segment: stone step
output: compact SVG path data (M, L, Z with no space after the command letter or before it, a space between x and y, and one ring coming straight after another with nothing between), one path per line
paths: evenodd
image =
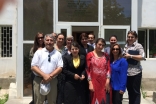
M15 77L8 77L2 78L1 76L0 81L0 88L3 89L9 89L10 83L13 83L11 82L15 83Z

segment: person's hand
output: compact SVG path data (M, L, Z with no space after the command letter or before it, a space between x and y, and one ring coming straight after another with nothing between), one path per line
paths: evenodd
M93 92L94 92L94 88L92 82L93 81L89 81L89 90Z
M42 83L50 83L48 82L52 79L50 75L50 74L46 74L43 76L43 80Z
M85 78L85 76L83 74L80 78L80 80L84 80Z
M119 92L120 94L124 94L124 91L120 90Z
M125 53L123 57L127 59L130 58L130 54L126 53Z
M77 73L76 75L75 73L74 78L76 80L80 79L80 77Z
M106 81L105 88L106 92L110 93L108 92L110 92L110 87L109 82Z

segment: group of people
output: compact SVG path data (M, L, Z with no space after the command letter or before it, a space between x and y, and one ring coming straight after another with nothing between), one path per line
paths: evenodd
M109 38L110 46L105 48L106 44L105 40L103 38L99 38L94 42L96 36L92 33L89 34L83 33L79 36L80 43L75 42L73 36L69 36L65 37L62 33L58 34L54 33L43 35L43 33L38 33L35 37L34 45L30 51L30 55L32 59L31 66L32 74L32 78L33 100L30 104L42 104L47 101L50 104L122 104L123 95L127 87L129 98L129 104L140 104L140 89L142 74L142 68L139 62L145 58L144 50L141 44L137 43L137 35L136 31L129 31L127 34L127 42L123 50L118 43L117 45L117 36L113 35ZM50 85L50 91L46 93L41 92L41 84L46 85Z

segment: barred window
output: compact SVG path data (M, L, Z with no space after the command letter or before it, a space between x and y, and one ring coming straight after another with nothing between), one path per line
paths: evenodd
M0 26L0 57L12 57L12 26Z

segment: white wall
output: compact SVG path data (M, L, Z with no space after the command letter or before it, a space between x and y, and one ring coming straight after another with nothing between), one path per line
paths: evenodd
M156 11L155 13L156 7L156 0L138 0L138 27L141 28L145 28L143 27L147 28L145 27L150 28L156 28Z
M156 60L147 60L145 61L141 61L141 64L143 68L143 72L142 75L143 73L143 78L156 78Z
M9 2L4 6L3 10L0 14L0 26L3 26L8 25L12 26L12 50L13 48L12 53L12 57L8 58L5 58L1 57L0 60L0 75L2 75L2 77L7 76L5 77L10 76L15 76L16 70L16 46L17 30L17 10L16 5L10 2ZM19 57L21 57L20 55Z
M156 0L138 0L138 28L156 28L156 11L155 13L156 7ZM151 59L153 60L147 59L146 61L142 61L141 64L143 68L143 78L156 78L156 59Z

